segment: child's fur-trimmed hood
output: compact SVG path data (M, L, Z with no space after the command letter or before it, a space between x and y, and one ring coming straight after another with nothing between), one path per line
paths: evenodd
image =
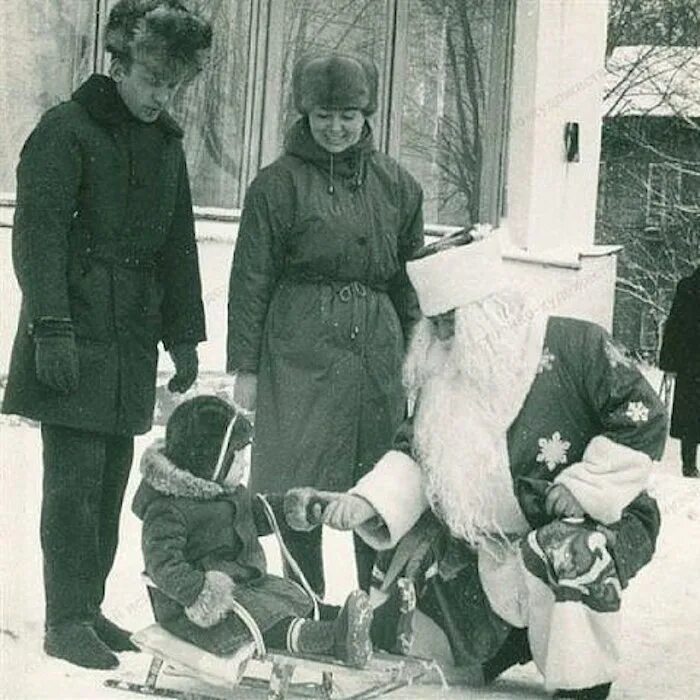
M178 468L163 452L165 445L165 441L160 439L144 451L141 461L140 468L144 482L162 495L200 500L212 500L233 492L236 488L217 483L194 475L186 470Z

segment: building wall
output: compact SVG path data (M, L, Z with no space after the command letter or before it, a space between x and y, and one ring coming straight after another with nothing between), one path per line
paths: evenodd
M563 0L521 0L517 6L508 180L508 219L514 244L533 251L563 247L572 248L590 245L593 241L599 158L607 10L607 2L574 3ZM565 155L564 131L567 121L579 124L580 156L577 162L567 162Z
M607 0L571 3L566 0L517 0L513 55L511 109L508 145L506 215L503 228L510 242L505 251L516 275L537 291L553 313L572 313L610 326L613 295L614 249L593 249L596 188L598 173L604 49L606 34ZM235 233L235 223L198 221L199 237L209 239L200 246L210 339L202 349L203 369L223 369L227 280ZM1 239L0 264L3 298L8 300L2 315L0 368L6 368L18 300L9 257L9 234ZM566 121L577 121L580 131L580 160L568 163L564 149L564 128ZM594 268L604 271L587 279L586 274ZM5 210L4 221L8 225L10 216Z
M570 314L596 321L610 329L612 318L616 248L595 248L594 237L601 130L601 108L605 75L604 58L607 24L608 1L574 2L563 0L519 0L517 4L513 69L510 131L508 149L506 226L511 245L506 251L516 277L525 281L553 312ZM564 135L567 122L578 123L579 137L578 160L567 160Z
M672 279L676 271L669 266L675 264L662 248L677 243L680 232L672 228L661 235L655 232L671 224L679 206L698 205L700 177L692 176L693 171L700 173L700 139L697 125L676 118L645 115L612 118L604 123L601 157L605 164L600 177L596 223L596 242L603 244L619 244L624 247L619 267L619 274L625 279L628 263L646 261L639 256L640 245L646 245L651 254L646 262L655 266L654 271L661 280L669 278L665 284L666 298L661 303L668 308L675 284ZM618 289L615 295L613 331L615 336L632 350L654 359L659 341L659 327L656 314L637 299ZM651 175L653 168L665 170L662 179ZM684 179L675 168L679 163L686 172ZM677 259L682 260L683 246L679 246ZM660 247L657 255L655 245Z

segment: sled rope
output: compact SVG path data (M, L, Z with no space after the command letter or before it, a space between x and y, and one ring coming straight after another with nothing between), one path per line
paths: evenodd
M313 620L318 620L320 616L318 605L320 601L293 556L289 551L285 543L274 512L267 499L263 494L256 494L262 504L269 523L275 535L282 554L287 563L298 578L304 590L312 600L314 610L313 615Z
M256 653L259 658L264 658L266 653L266 649L262 633L255 620L242 604L234 600L232 603L233 612L237 615L248 629L252 637L256 649Z

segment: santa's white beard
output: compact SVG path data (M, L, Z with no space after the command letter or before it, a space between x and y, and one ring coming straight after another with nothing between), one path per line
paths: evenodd
M445 343L436 338L428 321L424 320L415 331L404 368L404 380L410 395L418 397L414 422L413 452L425 475L427 496L434 510L456 536L476 544L488 539L501 538L522 528L523 517L514 495L507 450L507 430L522 406L534 376L531 356L524 350L532 334L532 316L525 317L523 299L518 295L502 294L497 297L456 310L454 339Z

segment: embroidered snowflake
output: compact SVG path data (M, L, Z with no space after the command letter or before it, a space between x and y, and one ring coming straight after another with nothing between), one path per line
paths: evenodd
M560 433L558 431L553 433L552 438L539 438L538 442L540 450L536 458L537 462L544 462L549 470L552 471L560 464L566 464L567 460L567 452L571 444L569 441L562 440Z
M547 370L551 370L555 359L555 355L549 351L549 349L545 346L541 357L538 364L537 370L537 374L541 374L543 372Z
M633 366L632 362L625 354L622 349L609 339L606 339L604 346L605 353L612 368L617 368L618 366L622 366L626 368L629 368Z
M643 402L639 401L637 402L629 402L626 413L625 415L631 419L634 423L647 422L649 418L649 409Z

